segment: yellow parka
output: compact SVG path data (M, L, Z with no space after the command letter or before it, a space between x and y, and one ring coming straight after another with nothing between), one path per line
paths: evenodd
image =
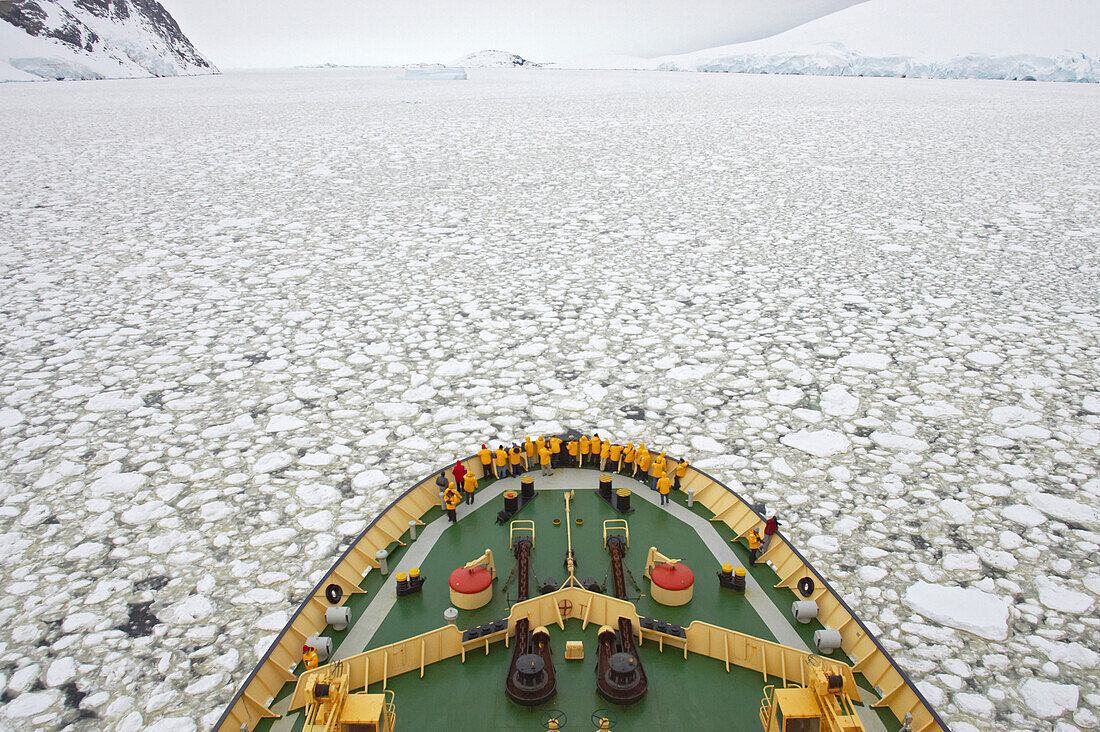
M448 510L455 509L460 504L462 500L461 496L455 488L453 480L451 481L445 491L443 496L446 507Z

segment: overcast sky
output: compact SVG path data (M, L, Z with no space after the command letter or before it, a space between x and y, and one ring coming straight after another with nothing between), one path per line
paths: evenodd
M511 51L535 61L563 61L592 56L623 54L649 57L684 52L764 37L853 4L860 0L465 0L161 0L197 48L220 68L277 67L322 63L353 64L398 64L422 61L446 63L470 52L489 48Z

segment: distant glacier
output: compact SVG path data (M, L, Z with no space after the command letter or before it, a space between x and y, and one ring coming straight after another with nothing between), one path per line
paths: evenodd
M766 74L793 74L841 76L907 77L949 79L991 79L1033 81L1100 82L1100 61L1081 53L1068 53L1052 57L1027 54L996 56L969 54L938 60L926 60L903 56L869 56L852 51L839 44L822 44L816 48L782 53L743 53L706 55L696 54L654 60L653 69Z

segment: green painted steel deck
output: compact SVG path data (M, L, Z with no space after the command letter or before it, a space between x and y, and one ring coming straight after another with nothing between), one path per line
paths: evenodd
M439 729L442 718L453 729L538 730L553 709L566 713L569 730L592 730L591 714L606 708L622 729L761 730L758 713L765 684L783 684L774 677L765 682L760 673L707 658L669 647L659 654L656 642L645 641L638 654L650 680L647 696L633 707L615 707L596 693L597 625L571 620L562 628L549 626L557 679L556 697L535 710L520 707L506 697L503 686L512 651L500 643L467 652L465 664L455 657L426 667L423 679L415 671L390 678L386 687L395 691L398 730ZM575 489L570 526L579 579L595 578L607 594L613 593L608 553L603 544L603 520L626 517L630 530L630 546L625 555L628 595L640 614L686 626L697 619L771 641L778 640L744 595L720 587L716 575L720 564L695 530L662 508L633 495L633 513L622 517L596 495L599 471L569 469L547 480L534 472L537 495L513 519L535 521L535 539L530 561L530 597L538 596L538 582L553 577L559 584L568 576L564 564L567 542L564 490ZM444 610L451 606L447 580L452 570L492 549L498 574L491 603L475 611L459 611L458 627L465 628L506 617L517 596L508 524L495 523L504 498L487 499L479 489L472 512L463 506L458 523L445 528L420 568L426 584L420 594L398 599L365 648L341 648L348 632L327 631L341 657L418 635L444 625ZM650 545L669 557L681 559L695 574L694 598L686 606L666 608L651 599L643 570ZM765 565L748 567L766 596L811 649L816 622L803 625L789 619L792 591L774 588L775 574ZM372 570L360 585L366 592L349 598L353 627L386 579ZM741 564L748 566L748 550L742 543L729 543L733 533L722 523L710 523L727 546L732 546ZM565 641L581 640L586 656L582 661L564 661ZM888 711L878 711L875 715L890 732L899 726ZM519 479L482 482L487 487L519 489ZM281 721L274 729L302 729L301 713L292 713L293 727ZM390 566L395 568L409 546L390 551ZM447 520L437 507L424 516L425 523ZM648 483L626 482L635 493L649 492ZM707 520L710 512L699 505L687 510ZM686 509L686 496L674 492L670 499ZM276 698L284 701L294 687L288 682ZM265 720L256 729L272 730L272 720ZM851 662L839 649L832 657ZM382 685L375 682L368 690L380 693ZM857 674L862 689L869 685Z

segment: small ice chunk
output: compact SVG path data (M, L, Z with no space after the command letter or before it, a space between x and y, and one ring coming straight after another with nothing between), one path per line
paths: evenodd
M1081 615L1088 612L1094 604L1094 599L1089 595L1072 590L1045 577L1036 577L1036 583L1040 603L1051 609L1075 615Z
M882 353L866 352L856 352L845 356L839 359L837 363L841 367L861 369L871 371L876 371L888 368L893 360L887 355Z
M62 657L51 662L46 672L45 680L48 687L56 687L65 685L76 677L77 673L75 662L72 657Z
M773 471L781 475L788 477L793 477L797 474L792 467L781 457L777 457L771 461L770 466Z
M1003 641L1008 637L1008 619L1010 602L1006 599L974 588L940 585L919 581L907 589L904 596L905 604L922 616L946 626L969 632L988 640Z
M60 693L55 690L37 691L25 692L6 702L2 708L4 717L19 719L31 717L42 713L60 703Z
M289 543L298 533L296 529L290 528L280 528L257 534L252 535L249 541L250 546L255 547L264 547Z
M994 705L985 695L972 693L959 693L954 695L954 699L961 710L969 714L985 718L993 718L995 711Z
M1077 710L1079 700L1079 690L1077 686L1060 684L1039 679L1031 678L1023 682L1020 687L1020 692L1028 709L1039 717L1046 719L1058 717L1069 711Z
M809 538L805 544L811 548L816 550L825 555L834 555L838 553L840 548L839 540L835 537L827 535L816 535Z
M24 420L24 416L18 409L10 408L0 409L0 428L10 427L20 423Z
M821 411L828 415L841 417L854 416L859 410L859 399L848 392L845 386L834 384L820 394Z
M469 361L454 359L450 359L442 362L436 369L436 375L445 378L452 378L466 376L473 373L473 364Z
M725 451L726 449L723 445L712 438L704 436L692 436L691 441L692 449L701 452L720 453Z
M282 630L286 624L289 617L287 611L279 610L267 614L261 617L256 623L255 627L261 630L274 631Z
M295 489L296 495L300 503L306 506L323 506L332 504L340 500L341 496L340 492L334 487L317 483L301 483Z
M1004 426L1017 426L1034 423L1040 421L1041 415L1035 411L1016 406L1003 406L994 408L990 412L990 421L996 424Z
M89 399L85 406L87 410L92 412L131 411L144 405L142 398L137 396L126 396L122 391L110 391L98 394Z
M137 473L111 473L95 480L88 487L88 495L98 497L117 494L133 495L146 483L147 476Z
M940 507L949 517L954 524L968 524L972 522L974 517L974 512L965 504L955 499L945 499L940 502Z
M1005 358L995 353L984 350L972 351L966 355L966 359L973 364L980 366L994 366L1003 362Z
M196 623L212 615L214 611L214 605L209 599L202 595L190 595L170 605L156 616L165 623L185 625Z
M1012 521L1026 526L1033 527L1043 524L1046 520L1045 516L1040 512L1031 507L1019 504L1015 504L1005 507L1001 512L1004 517Z
M908 452L923 452L929 449L930 445L926 442L918 438L904 436L893 433L880 430L877 430L871 433L870 438L876 445L887 449Z
M667 377L679 381L687 381L700 379L708 375L713 371L713 367L701 365L685 365L672 368L667 373Z
M858 570L857 575L862 582L867 585L874 585L886 577L888 573L884 568L873 566L863 566Z
M1027 643L1039 649L1053 661L1060 663L1066 663L1084 670L1097 668L1100 664L1100 654L1093 650L1077 642L1063 643L1053 642L1039 635L1034 635L1027 638Z
M1027 501L1044 513L1055 518L1080 524L1094 525L1100 523L1100 518L1096 509L1077 501L1042 492L1037 492L1027 495Z
M294 461L294 457L288 453L280 451L266 454L258 458L253 466L253 473L258 474L264 474L276 471L291 465Z
M412 417L420 412L420 408L414 404L399 402L382 402L375 405L376 409L385 417L391 419L402 419Z
M982 561L986 564L997 569L1007 572L1015 570L1018 565L1018 561L1013 555L1006 551L981 547L977 547L975 551Z
M1100 395L1088 395L1083 398L1082 407L1083 411L1092 414L1100 414Z
M305 420L289 414L277 414L271 417L265 429L266 432L277 432L292 431L305 426L308 424Z
M831 430L811 430L804 429L784 435L780 440L781 443L787 446L821 458L827 457L849 451L851 444L848 438L842 433Z
M964 553L948 553L943 556L942 565L946 571L975 571L980 569L980 563L978 557L972 554Z
M328 452L309 452L300 458L300 464L313 467L321 467L329 465L336 459L336 455Z
M766 394L766 398L768 402L775 404L786 406L790 406L799 402L804 397L804 393L799 387L790 387L782 389L772 388Z
M369 469L357 474L352 480L352 487L358 491L367 491L385 485L389 480L382 471L377 469Z

